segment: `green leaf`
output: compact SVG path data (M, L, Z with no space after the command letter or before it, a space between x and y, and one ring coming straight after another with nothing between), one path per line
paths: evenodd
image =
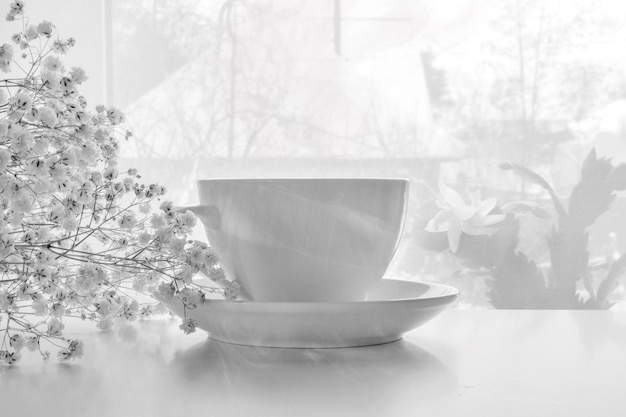
M581 171L581 181L589 181L594 182L605 181L608 177L613 169L613 166L610 159L606 158L597 158L595 148L590 151L583 164Z
M493 279L488 281L489 288L488 293L491 304L496 308L536 309L537 308L550 308L546 303L546 289L544 275L534 262L522 253L510 249L506 254L502 262L492 270L492 275Z
M606 277L600 285L597 292L596 299L596 303L598 307L608 308L608 298L617 285L618 280L626 271L626 255L622 255L619 259L614 262Z
M612 189L616 191L622 191L626 190L626 164L623 163L618 165L614 168L610 174L609 178L609 182Z
M598 217L608 210L615 198L614 189L611 179L616 171L608 158L597 158L595 154L595 150L592 150L587 157L581 170L581 180L573 189L570 197L568 210L570 219L568 225L574 230L581 230L593 224ZM620 175L621 168L616 175Z
M597 158L595 148L593 148L587 156L584 161L581 170L581 179L589 178L592 174Z

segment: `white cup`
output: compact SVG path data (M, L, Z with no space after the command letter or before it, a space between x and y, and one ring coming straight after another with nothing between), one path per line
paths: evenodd
M210 244L218 255L228 277L237 281L241 288L241 297L255 301L282 301L301 302L324 301L360 301L365 299L369 288L383 276L397 249L404 223L410 182L406 179L320 178L316 179L203 179L198 181L200 205L183 208L193 210L203 223Z

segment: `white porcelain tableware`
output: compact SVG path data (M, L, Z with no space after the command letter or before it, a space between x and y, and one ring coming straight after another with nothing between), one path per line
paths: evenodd
M376 283L366 301L346 302L308 302L304 303L284 302L225 301L218 299L208 299L196 309L186 309L187 317L196 320L198 327L208 332L210 338L223 342L253 346L293 348L327 348L375 345L400 339L404 333L414 329L436 316L458 297L459 291L452 287L439 284L383 279ZM176 315L184 317L183 304L175 298L168 301L160 300Z
M203 222L210 245L215 249L228 277L239 282L243 298L258 301L356 301L365 299L368 289L383 276L396 251L404 223L410 181L403 179L331 178L327 179L206 179L198 181L200 205L180 208L192 210Z

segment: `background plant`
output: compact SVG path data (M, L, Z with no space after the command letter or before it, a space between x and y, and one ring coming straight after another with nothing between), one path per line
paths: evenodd
M17 27L11 42L0 45L0 72L19 75L0 80L0 359L9 364L17 363L24 348L38 351L46 358L51 354L41 345L44 340L57 349L62 360L81 355L83 343L63 337L64 318L71 317L93 320L100 329L109 329L117 317L133 320L151 315L157 307L155 302L139 302L135 294L157 292L161 298L179 297L187 308L194 308L204 300L204 291L222 292L229 299L237 296L237 285L226 279L213 251L205 243L188 240L196 219L191 212L178 212L170 202L162 201L166 189L157 184L142 184L135 169L122 170L118 165L119 143L133 136L121 126L125 116L114 107L98 106L91 112L78 88L88 78L81 68L66 69L61 58L76 43L73 38L60 39L52 23L45 21L32 25L24 15L24 2L17 0L11 4L7 19ZM205 288L192 283L192 276L201 270L221 286ZM195 330L195 322L185 318L180 328L188 333Z
M612 306L610 296L626 269L626 256L614 257L609 255L604 263L591 263L588 247L589 243L589 229L602 214L608 211L616 196L616 192L626 190L626 164L613 165L609 158L598 158L594 149L588 155L582 167L580 180L571 191L567 204L563 203L549 183L537 173L519 164L507 163L501 165L502 169L510 171L539 186L548 193L556 214L547 241L550 254L550 265L544 269L526 254L518 249L520 225L518 216L524 213L531 213L541 217L547 217L548 213L540 204L528 201L518 201L497 205L493 202L468 205L458 196L446 201L457 201L440 212L427 226L427 230L439 234L438 240L424 239L427 248L441 250L448 246L472 269L487 271L490 276L487 282L489 300L495 308L520 308L603 309ZM457 229L452 232L460 236L450 239L450 222L441 221L444 213L452 211L456 217ZM497 220L485 224L486 215ZM467 226L474 233L465 233ZM587 294L581 293L580 283ZM446 241L443 247L441 237ZM476 229L477 224L484 228Z

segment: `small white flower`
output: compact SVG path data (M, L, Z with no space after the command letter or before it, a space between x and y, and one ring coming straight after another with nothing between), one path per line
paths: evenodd
M188 288L184 288L176 294L176 297L184 304L186 308L193 309L197 308L199 305L203 303L205 299L205 294L201 291L194 289Z
M37 31L37 27L34 25L29 25L26 29L25 34L26 40L29 41L36 39L39 37L39 33Z
M130 321L133 321L137 319L139 314L139 305L137 301L135 300L130 301L132 302L128 302L123 305L121 316Z
M197 325L197 321L193 319L189 318L184 318L179 328L184 331L185 334L190 334L195 332L196 330Z
M137 222L137 220L134 213L130 212L126 212L121 215L118 220L118 224L122 229L129 230L136 226Z
M60 40L55 40L50 48L56 53L62 54L66 54L67 53L69 49L69 45L65 42Z
M107 111L107 117L111 123L112 124L114 125L119 124L124 122L125 118L124 114L118 109L113 107L110 107Z
M10 14L17 16L22 14L24 9L24 4L22 0L16 0L10 4Z
M240 292L240 288L239 284L235 281L233 281L229 283L229 285L225 288L224 292L224 296L227 301L232 301L236 300L239 296Z
M36 336L32 336L25 339L25 346L28 350L32 352L33 351L38 350L39 346L39 337Z
M70 76L71 78L76 84L80 84L86 81L88 78L84 69L77 67L72 67L70 71Z
M61 59L56 56L52 55L50 55L45 58L42 63L42 66L44 70L55 72L63 72L64 70L64 66L61 60Z
M65 327L63 323L57 318L52 318L48 323L47 334L54 337L58 337L62 335L62 331Z
M21 111L25 112L30 111L32 104L32 97L27 92L23 91L19 91L9 100L12 111Z
M15 351L16 352L10 352L6 355L5 360L8 365L12 365L16 363L21 359L21 355L19 352Z
M174 296L176 291L174 285L170 283L162 283L157 287L157 291L158 297L159 297L167 301L172 299Z
M181 238L175 238L175 237L169 240L169 248L171 252L175 255L179 255L183 253L185 248L186 240L187 239Z
M48 127L54 127L58 124L58 120L56 112L52 108L48 107L43 107L38 110L37 117L41 123Z
M177 275L176 278L181 280L182 281L187 284L191 284L192 282L193 277L194 273L194 269L190 266L189 265L185 265Z
M13 59L13 54L14 54L12 46L8 44L4 44L0 46L0 70L4 72L10 72L10 63Z
M48 21L43 20L45 21L43 21L37 25L37 32L40 34L49 38L53 32L54 30L54 25Z

